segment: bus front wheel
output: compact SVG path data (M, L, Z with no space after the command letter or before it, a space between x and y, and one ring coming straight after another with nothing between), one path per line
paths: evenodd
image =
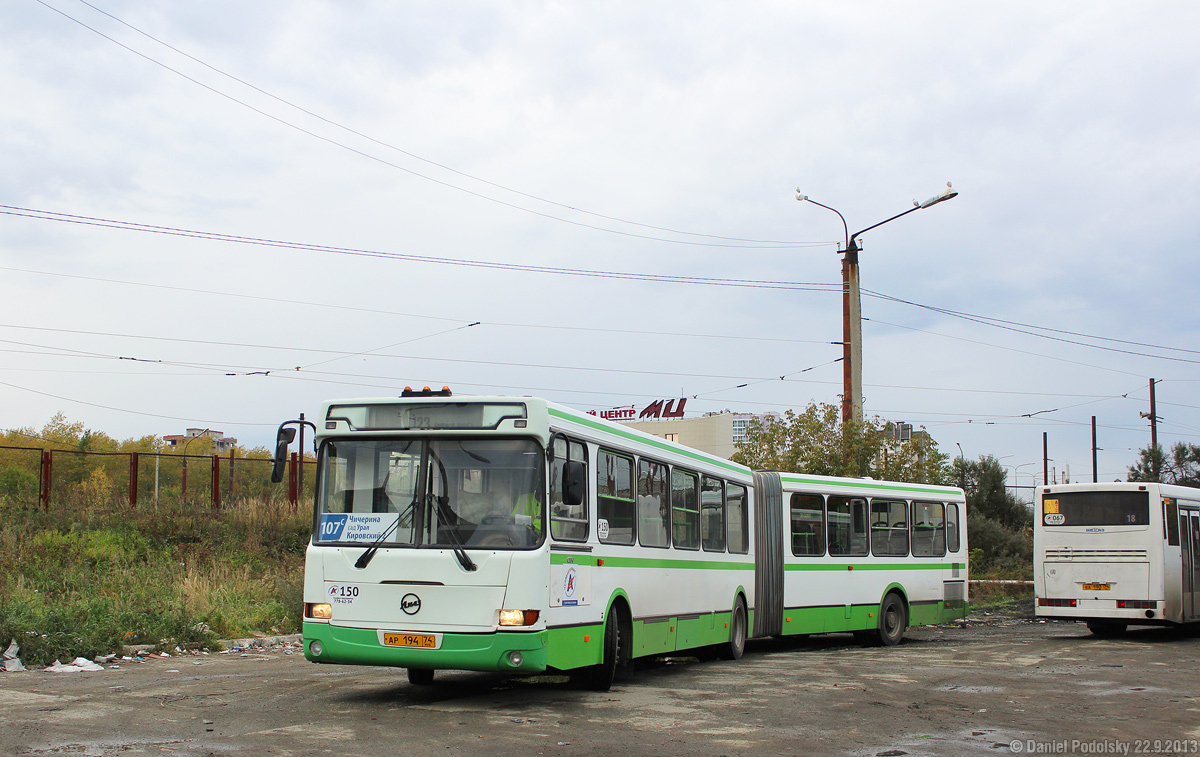
M622 622L619 609L615 606L610 609L605 625L603 641L603 655L601 663L588 669L585 680L589 688L598 691L609 691L619 671L623 666L625 656L623 647L626 643L622 629Z

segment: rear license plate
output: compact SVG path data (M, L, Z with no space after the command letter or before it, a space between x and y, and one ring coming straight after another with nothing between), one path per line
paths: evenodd
M1085 583L1082 587L1084 591L1107 591L1111 589L1110 584L1106 583Z
M403 647L428 648L432 649L437 647L436 635L428 634L394 633L383 633L383 645Z

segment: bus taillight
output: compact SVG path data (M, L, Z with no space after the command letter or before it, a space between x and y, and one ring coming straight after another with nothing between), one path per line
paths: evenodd
M1045 598L1039 598L1038 601L1039 606L1060 607L1077 607L1077 599Z
M1157 605L1157 601L1139 600L1117 600L1116 605L1118 609L1155 609Z

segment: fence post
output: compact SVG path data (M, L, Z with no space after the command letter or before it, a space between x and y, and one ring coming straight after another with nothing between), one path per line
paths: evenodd
M294 452L290 454L290 462L288 476L288 492L289 502L293 509L297 508L298 500L298 468L297 453Z
M219 509L221 500L220 493L220 456L214 453L212 456L212 467L211 471L212 483L212 509Z
M181 485L181 500L185 505L187 501L187 475L188 471L186 451L182 456Z
M228 484L227 493L227 499L233 495L234 489L234 462L235 458L234 453L234 449L231 447L229 454L228 466L229 466Z
M139 456L139 452L133 452L130 456L129 495L129 502L131 507L137 507L138 489L138 478Z
M52 477L52 450L47 450L43 449L41 461L41 479L39 489L39 495L43 509L49 509Z

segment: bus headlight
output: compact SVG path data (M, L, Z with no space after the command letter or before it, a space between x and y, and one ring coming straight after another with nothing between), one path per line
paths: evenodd
M305 617L320 620L328 620L332 618L332 605L325 603L306 603L305 608Z
M309 649L312 657L318 657L322 654L323 650L323 645L319 640L315 640L311 642Z
M541 613L537 610L515 610L503 609L499 611L499 626L529 626L536 623Z

